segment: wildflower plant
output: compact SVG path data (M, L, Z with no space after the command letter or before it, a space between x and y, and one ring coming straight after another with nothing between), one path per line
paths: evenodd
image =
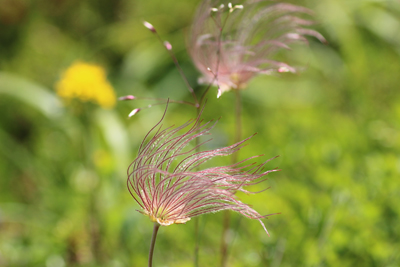
M259 164L244 164L257 156L241 161L236 160L238 152L249 138L242 140L241 105L240 89L246 88L248 82L257 75L287 72L297 72L296 68L278 59L278 54L291 49L293 43L307 44L306 36L312 36L325 43L323 36L308 27L315 23L308 18L313 14L311 10L299 6L268 0L251 0L232 3L222 0L204 0L196 13L190 33L188 44L189 53L195 65L201 73L200 83L208 85L202 92L195 92L186 78L172 50L172 45L167 41L163 41L154 26L148 22L144 22L144 26L154 34L170 55L194 100L184 101L155 98L145 98L131 95L120 97L119 100L137 100L144 99L158 101L143 108L136 108L128 115L131 117L146 108L167 103L178 103L195 107L198 118L176 128L157 129L162 120L147 134L139 149L138 155L128 169L128 189L141 208L140 212L148 216L155 223L149 258L149 266L152 266L152 255L159 226L185 223L198 215L225 210L221 246L221 266L227 266L228 245L226 241L230 222L228 210L235 211L249 218L259 220L268 235L268 231L261 220L272 214L263 216L246 204L241 202L234 194L239 191L249 193L244 187L264 181L267 174L275 170L263 171L265 163ZM211 122L202 124L200 119L206 96L213 84L218 87L217 97L230 90L235 91L235 116L234 144L228 147L205 151L200 151L199 137L208 134L215 124ZM231 165L207 168L203 164L214 157L231 155ZM198 266L198 236L196 242L194 266ZM198 220L195 220L195 232L198 233ZM196 146L187 149L192 141L196 142Z
M268 235L268 231L261 220L273 214L261 215L247 204L240 201L235 195L236 191L252 194L244 187L257 184L267 179L266 175L277 170L263 170L268 160L260 164L252 163L244 163L263 155L255 156L228 166L223 166L204 168L204 163L215 157L231 155L243 147L245 143L250 137L230 146L211 150L200 151L200 147L212 139L188 148L190 144L200 137L208 134L215 125L212 121L203 124L199 117L175 128L171 127L162 130L161 120L149 132L140 146L137 157L128 168L128 176L127 183L129 191L141 208L140 212L148 216L155 224L155 233L160 225L165 226L176 224L186 223L193 217L204 214L227 210L235 211L249 218L258 220ZM149 265L152 260L150 254ZM154 246L152 241L151 252Z
M261 74L271 75L276 73L289 72L295 73L297 69L288 63L281 60L281 53L290 50L293 43L308 44L306 36L312 36L322 42L326 42L322 35L309 27L315 23L310 19L313 13L310 9L287 3L269 0L253 0L229 2L225 0L204 0L200 5L193 20L188 43L188 49L195 66L202 75L198 82L202 84L211 84L218 87L218 98L224 93L231 90L235 92L235 124L234 139L237 143L241 138L242 121L241 90L246 88L249 81L254 77ZM224 213L221 249L221 266L227 266L228 249L227 238L230 221L230 213ZM237 153L232 156L232 162L237 161Z
M324 37L318 32L306 27L315 24L312 20L307 19L314 13L305 7L268 0L258 0L240 1L244 4L233 4L227 1L219 0L204 0L198 9L194 19L190 33L188 49L194 63L202 75L198 82L205 84L213 84L218 86L218 98L222 93L232 90L242 89L246 87L249 80L259 74L272 74L276 72L296 72L296 68L275 58L276 54L284 50L290 50L291 43L307 43L306 36L313 36L325 43Z
M83 102L92 101L104 108L110 108L114 106L116 102L116 98L114 90L112 86L107 79L105 70L100 66L79 61L74 63L62 74L61 78L56 85L57 94L66 100L69 101L75 98Z

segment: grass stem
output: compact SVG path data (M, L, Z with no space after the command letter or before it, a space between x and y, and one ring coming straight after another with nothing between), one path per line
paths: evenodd
M224 211L223 218L223 229L221 241L221 267L226 267L228 260L228 234L230 226L230 215L229 211ZM238 143L241 139L242 131L242 109L241 104L242 106L241 99L240 90L233 90L235 94L235 122L234 143ZM233 163L237 162L238 154L238 150L236 153L232 154L231 161Z

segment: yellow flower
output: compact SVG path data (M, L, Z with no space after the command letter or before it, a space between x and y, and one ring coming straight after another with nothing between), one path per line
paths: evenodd
M61 78L56 85L57 94L63 98L69 100L73 98L76 98L84 102L89 101L95 102L104 108L110 108L114 106L116 101L116 97L112 85L107 80L105 70L99 66L82 62L76 62L69 67L62 75Z

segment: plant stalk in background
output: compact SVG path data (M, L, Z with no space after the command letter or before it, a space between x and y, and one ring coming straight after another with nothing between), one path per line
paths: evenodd
M191 29L188 49L195 65L203 76L199 79L199 83L216 85L218 89L217 97L220 97L223 93L231 90L235 90L235 142L241 139L241 107L240 90L246 88L249 81L257 75L287 72L297 72L295 68L286 63L275 59L277 53L286 50L290 50L290 43L307 43L305 36L313 36L321 41L326 42L323 36L317 32L306 27L314 24L314 22L303 18L314 14L310 9L299 6L267 0L259 0L237 1L233 4L223 0L204 0L198 9ZM221 266L225 267L227 263L227 255L228 249L227 238L230 222L229 214L225 212L223 222L223 231L221 241ZM236 162L237 154L232 156L232 162Z

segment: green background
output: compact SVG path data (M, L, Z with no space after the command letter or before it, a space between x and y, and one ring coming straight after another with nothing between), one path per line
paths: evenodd
M142 24L143 19L152 22L163 39L170 41L185 73L197 93L205 89L197 84L198 73L191 62L185 47L192 17L199 1L190 0L56 0L0 0L0 266L42 266L51 267L74 266L146 266L148 249L153 225L147 217L135 211L139 207L129 194L126 185L126 171L146 133L162 116L164 105L145 110L128 120L127 115L132 109L147 105L153 101L120 102L111 111L92 104L77 103L66 107L55 93L54 86L63 70L77 60L99 64L105 68L118 96L129 94L150 97L169 97L176 100L191 100L190 96L171 59L155 37ZM229 236L229 266L383 266L392 267L400 265L400 5L396 0L305 0L296 2L315 11L316 29L324 35L330 44L324 45L311 38L309 47L297 47L286 58L306 67L300 74L256 77L243 92L243 138L258 132L240 152L239 159L265 153L264 159L281 156L267 164L268 168L278 167L283 171L269 174L269 180L251 189L255 191L271 186L270 190L256 195L239 197L262 214L282 212L264 221L272 237L267 236L258 222L232 213L232 226ZM160 228L154 258L154 266L192 266L195 242L194 222ZM219 147L232 144L234 124L234 94L229 92L217 99L214 87L208 95L208 101L203 117L208 120L222 117L213 131L212 147ZM219 266L219 248L222 225L222 213L200 216L200 266ZM178 125L195 116L195 110L186 106L170 104L164 126ZM229 163L228 157L212 161L216 165Z

